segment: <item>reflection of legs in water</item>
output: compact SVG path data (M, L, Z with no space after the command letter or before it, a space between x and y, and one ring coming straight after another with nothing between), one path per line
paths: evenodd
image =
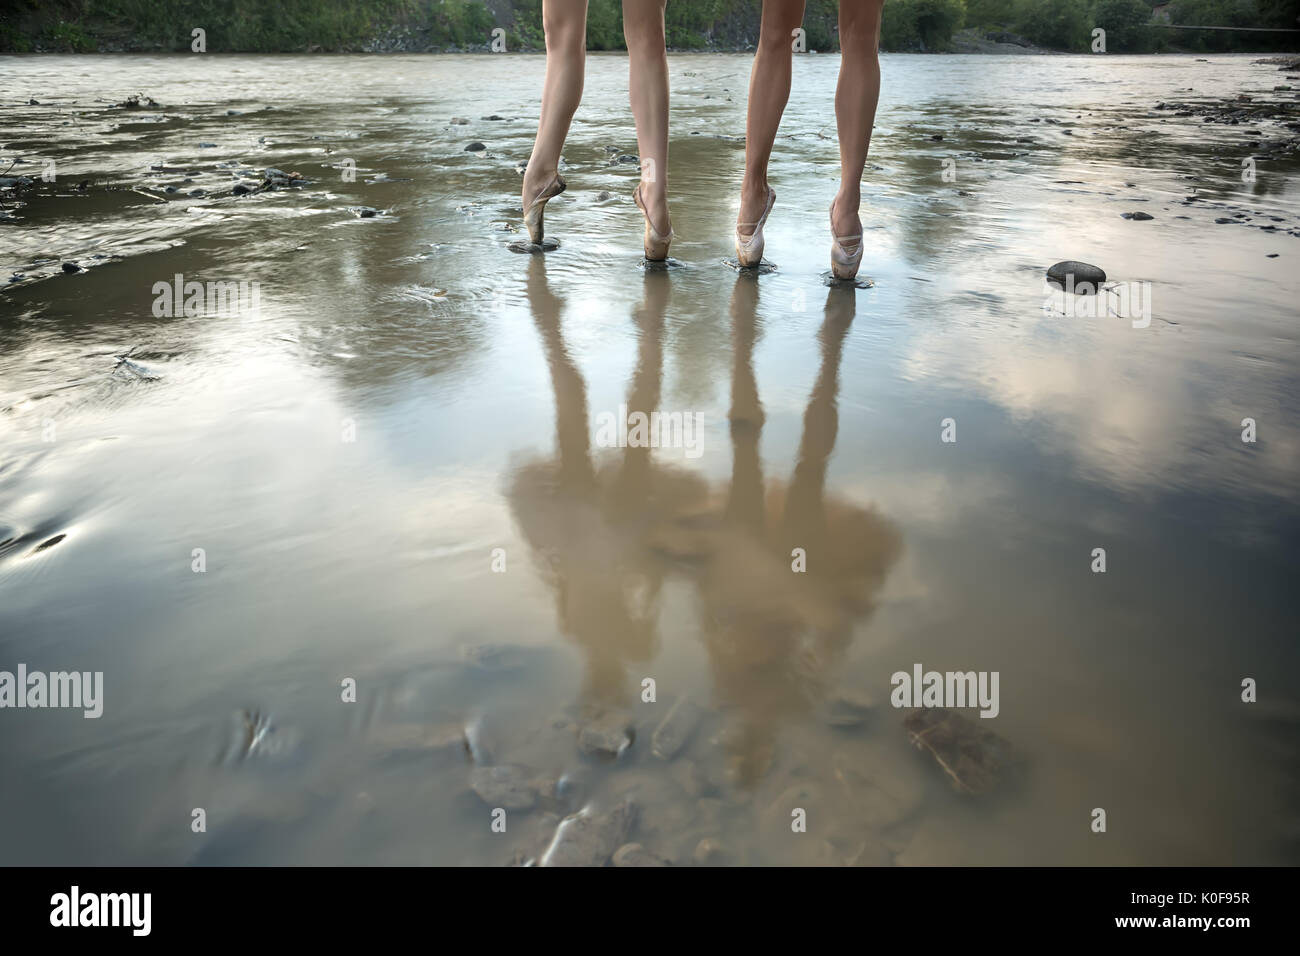
M551 376L556 406L556 430L559 461L559 482L562 487L579 494L585 494L595 489L596 481L591 460L586 391L584 379L569 355L561 334L560 319L563 301L551 292L546 277L545 265L539 257L530 260L527 284L527 293L534 322L541 336Z
M644 277L644 293L642 305L634 316L638 334L638 357L627 399L628 415L639 412L648 417L659 408L663 354L663 323L671 289L668 274L663 272L647 272ZM653 466L650 447L629 445L623 452L623 463L615 482L613 504L616 510L624 514L637 509L644 510L650 491L650 479Z
M842 603L843 578L877 580L892 562L896 546L894 533L866 510L825 498L826 469L836 441L838 372L844 341L854 316L855 290L843 287L830 288L820 335L821 365L805 412L797 462L790 483L765 490L757 447L762 414L752 367L757 302L756 283L744 276L737 281L732 299L733 344L732 415L733 464L722 543L700 583L706 611L705 638L719 698L734 710L726 748L740 784L754 785L769 765L781 722L806 711L853 635L854 620L868 609ZM793 548L803 548L809 564L802 574L792 568Z
M855 314L855 290L847 288L831 288L828 293L823 324L818 334L821 347L822 363L804 415L803 430L793 477L787 491L782 526L785 545L802 547L811 555L824 541L827 532L824 505L826 467L836 441L838 422L837 400L839 367L843 342Z
M763 532L763 482L759 450L759 440L764 416L752 365L753 350L758 334L758 283L751 277L742 276L735 281L731 303L733 359L730 419L733 454L732 479L728 494L725 516L728 524L740 526L759 537Z
M609 471L595 468L592 458L585 381L564 344L560 320L564 302L548 288L545 262L539 256L530 260L527 287L529 304L545 353L555 395L557 458L529 462L515 469L509 495L512 511L539 565L541 576L553 593L559 629L578 646L585 660L582 694L587 703L599 706L628 703L627 662L651 656L656 638L654 616L630 605L631 592L644 589L652 599L660 582L642 573L639 553L605 508L605 489L609 487ZM643 349L642 363L652 370L645 377L658 383L658 335L651 335L652 344ZM662 308L646 317L647 328L656 329L662 324Z

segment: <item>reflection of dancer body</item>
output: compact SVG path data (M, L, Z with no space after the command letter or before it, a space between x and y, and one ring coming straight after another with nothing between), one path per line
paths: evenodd
M560 319L563 301L549 290L542 259L531 260L527 294L547 359L555 398L557 453L553 458L527 463L515 470L508 494L514 515L542 568L542 576L554 593L560 630L577 644L588 663L583 692L590 704L627 704L626 664L650 659L655 649L657 600L664 574L662 563L644 545L646 526L653 522L656 507L677 508L683 500L703 498L703 482L686 473L669 473L655 466L649 448L630 446L598 466L592 459L585 381L564 344ZM645 302L635 319L641 335L637 366L627 399L628 411L648 413L658 405L662 362L662 331L670 284L667 273L647 273Z
M750 277L739 278L733 295L732 476L710 504L709 487L694 473L654 462L651 449L633 444L597 462L592 457L585 382L564 345L560 324L561 300L548 289L543 259L531 260L527 294L547 359L555 397L558 454L516 467L508 493L511 508L555 598L560 630L578 645L587 662L583 696L596 705L628 703L627 664L651 659L657 647L657 599L671 567L692 578L700 598L703 634L719 702L736 713L738 729L728 746L742 783L752 784L763 774L782 719L805 712L852 640L854 624L868 616L901 547L897 530L875 512L825 494L825 477L837 430L836 399L841 348L854 314L854 289L830 289L821 335L822 363L805 414L797 461L790 481L765 484L758 446L763 417L751 359L756 337L758 284ZM628 413L654 411L660 400L663 328L671 282L667 272L646 273L644 302L636 315L639 338L637 364L627 396ZM790 553L798 547L806 558L803 572L795 573Z
M623 0L624 31L629 57L629 94L636 125L642 175L633 197L645 218L644 248L646 259L664 260L672 236L666 197L668 138L668 76L664 32L664 0ZM531 241L540 244L544 235L543 215L546 202L567 188L558 168L562 148L581 97L584 80L587 0L543 0L543 20L547 50L546 71L537 136L524 176L521 200Z
M727 491L723 524L699 583L705 610L705 638L719 698L739 711L740 725L729 746L740 783L754 784L768 765L780 720L806 710L851 642L854 622L871 614L876 596L902 547L897 530L874 512L825 495L825 475L837 434L836 394L842 345L855 311L852 289L830 289L820 338L823 361L805 412L797 462L791 480L766 487L757 450L763 415L752 368L752 352L757 336L757 282L741 277L733 291L732 476ZM795 548L804 556L806 571L794 572Z
M840 187L830 209L832 271L837 278L855 278L862 258L862 227L859 219L860 183L866 160L880 88L880 75L877 53L883 0L841 0L839 8L840 74L834 101L841 158ZM776 134L790 91L792 64L792 34L802 23L805 0L763 0L759 42L749 85L745 172L736 232L736 254L741 266L758 266L764 252L763 226L776 198L767 182L768 164Z

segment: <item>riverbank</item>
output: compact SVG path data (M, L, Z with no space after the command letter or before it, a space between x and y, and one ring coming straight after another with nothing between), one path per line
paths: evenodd
M544 48L540 0L284 0L272 7L249 0L52 0L0 14L0 53L157 53L178 52L237 53L418 53L541 52ZM1090 5L1069 0L1008 0L997 14L977 15L956 0L893 0L884 10L880 48L887 52L1000 54L1090 52L1094 24L1112 24L1106 35L1110 53L1280 52L1294 48L1296 34L1177 31L1139 20L1118 24L1099 2ZM668 4L665 35L670 50L724 53L754 51L758 38L762 0L713 0L706 4ZM587 45L591 51L625 50L620 0L588 0ZM838 48L838 0L806 0L802 41L809 52L835 52ZM1200 23L1217 23L1216 16L1202 16Z

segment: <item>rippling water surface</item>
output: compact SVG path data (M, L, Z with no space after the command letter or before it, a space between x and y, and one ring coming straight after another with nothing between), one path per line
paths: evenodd
M625 59L595 55L565 156L569 191L547 208L555 253L516 255L519 173L535 131L541 57L60 57L0 58L0 155L24 158L8 175L58 175L11 200L0 228L0 313L0 669L103 671L104 716L53 710L0 711L0 861L11 863L503 863L556 858L574 813L673 863L1297 863L1300 848L1296 623L1298 196L1294 162L1259 158L1255 183L1242 182L1242 161L1280 133L1266 122L1223 125L1152 108L1161 101L1294 98L1276 67L1231 57L890 57L864 193L867 289L828 287L828 209L838 170L831 101L838 58L801 56L771 170L778 201L767 229L771 274L739 275L726 266L742 168L747 56L672 56L672 268L642 268L636 207ZM891 673L925 669L999 672L1000 713L985 726L1014 747L1019 769L984 798L958 795L889 703ZM1151 322L1062 314L1041 276L1060 259L1091 261L1150 295ZM697 449L602 447L597 427L621 408L702 416ZM155 315L154 283L184 280L257 282L260 308L232 315ZM698 709L678 750L656 729L683 695ZM302 174L307 186L235 196L268 167ZM627 800L637 808L631 825L602 816ZM509 803L507 833L491 832L491 809ZM161 109L114 107L140 91ZM791 833L791 808L807 811L808 833ZM1259 703L1241 703L1245 677L1258 680ZM1095 807L1107 809L1108 833L1090 832ZM1242 443L1243 418L1257 421L1258 442Z

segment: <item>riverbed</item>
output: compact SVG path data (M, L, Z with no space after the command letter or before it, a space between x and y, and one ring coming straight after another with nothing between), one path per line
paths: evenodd
M1295 630L1300 517L1296 302L1300 300L1300 202L1293 130L1270 116L1295 104L1297 81L1249 56L882 56L884 88L863 191L862 287L829 285L829 206L839 174L832 103L838 57L801 55L770 170L778 200L766 229L769 272L747 275L728 266L742 170L747 55L673 55L669 196L675 236L667 269L642 263L624 57L594 54L563 164L569 188L546 212L556 251L520 255L519 163L529 158L544 62L540 56L135 56L0 57L0 156L31 183L4 196L0 305L0 670L102 672L102 716L51 708L0 709L0 862L11 864L501 864L620 858L688 864L1294 864L1300 860L1300 688ZM998 674L997 716L955 710L991 776L947 773L891 700L894 674L926 671ZM1095 262L1146 311L1076 304L1043 283L1055 261ZM678 412L685 427L651 447L601 423ZM1242 97L1266 109L1233 125L1183 109Z

